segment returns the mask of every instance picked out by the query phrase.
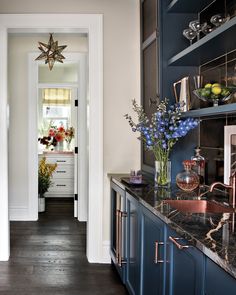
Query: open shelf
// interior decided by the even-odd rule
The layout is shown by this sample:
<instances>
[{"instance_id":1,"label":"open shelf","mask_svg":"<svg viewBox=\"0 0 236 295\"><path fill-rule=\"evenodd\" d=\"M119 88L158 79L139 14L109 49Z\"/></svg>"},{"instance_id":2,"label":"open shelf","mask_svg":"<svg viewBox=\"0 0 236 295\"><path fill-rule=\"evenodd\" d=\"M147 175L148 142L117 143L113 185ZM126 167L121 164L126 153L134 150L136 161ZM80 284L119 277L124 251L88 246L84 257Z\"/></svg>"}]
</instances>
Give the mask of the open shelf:
<instances>
[{"instance_id":1,"label":"open shelf","mask_svg":"<svg viewBox=\"0 0 236 295\"><path fill-rule=\"evenodd\" d=\"M236 32L236 16L230 20L204 37L198 41L177 54L170 59L169 58L168 65L171 66L198 66L236 48L236 39L232 36L235 36Z\"/></svg>"},{"instance_id":2,"label":"open shelf","mask_svg":"<svg viewBox=\"0 0 236 295\"><path fill-rule=\"evenodd\" d=\"M182 113L182 117L207 117L219 115L224 114L236 113L236 103L230 103L232 104L227 104L218 106L216 107L212 107L204 108L196 110L191 110L187 112Z\"/></svg>"},{"instance_id":3,"label":"open shelf","mask_svg":"<svg viewBox=\"0 0 236 295\"><path fill-rule=\"evenodd\" d=\"M201 10L212 2L212 0L192 0L194 1L188 0L172 0L168 6L167 8L167 12L174 13L197 13L201 11Z\"/></svg>"}]
</instances>

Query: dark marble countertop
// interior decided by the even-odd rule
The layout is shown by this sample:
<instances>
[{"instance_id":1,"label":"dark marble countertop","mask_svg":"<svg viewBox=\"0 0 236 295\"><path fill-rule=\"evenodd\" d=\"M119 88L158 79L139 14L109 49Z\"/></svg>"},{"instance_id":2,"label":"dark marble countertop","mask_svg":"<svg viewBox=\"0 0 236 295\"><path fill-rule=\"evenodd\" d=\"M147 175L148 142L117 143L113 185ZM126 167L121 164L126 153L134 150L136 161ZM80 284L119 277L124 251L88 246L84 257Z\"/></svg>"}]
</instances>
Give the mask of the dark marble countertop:
<instances>
[{"instance_id":1,"label":"dark marble countertop","mask_svg":"<svg viewBox=\"0 0 236 295\"><path fill-rule=\"evenodd\" d=\"M140 186L128 185L122 182L122 177L127 177L127 174L109 174L113 181L119 184L129 193L148 209L167 224L192 245L196 247L236 279L236 212L228 213L185 213L174 208L164 201L169 199L188 200L199 199L199 194L203 192L202 191L187 193L180 191L175 185L168 189L159 189L155 190L152 183L145 186ZM217 191L214 193L207 193L200 198L203 199L224 204L228 200L227 195Z\"/></svg>"}]
</instances>

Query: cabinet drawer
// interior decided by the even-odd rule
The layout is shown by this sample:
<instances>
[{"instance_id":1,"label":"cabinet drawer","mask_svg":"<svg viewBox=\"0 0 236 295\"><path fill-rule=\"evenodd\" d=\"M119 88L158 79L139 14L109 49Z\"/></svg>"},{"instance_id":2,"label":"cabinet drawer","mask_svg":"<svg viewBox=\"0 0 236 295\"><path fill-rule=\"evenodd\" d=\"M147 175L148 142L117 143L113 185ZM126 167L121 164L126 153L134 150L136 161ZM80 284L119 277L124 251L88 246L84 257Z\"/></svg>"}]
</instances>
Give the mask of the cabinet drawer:
<instances>
[{"instance_id":1,"label":"cabinet drawer","mask_svg":"<svg viewBox=\"0 0 236 295\"><path fill-rule=\"evenodd\" d=\"M46 156L46 159L47 163L53 164L57 163L59 165L73 165L74 163L74 157L72 156L67 157L67 156L60 157L56 156L58 157L52 156L54 157L50 156ZM41 157L41 155L39 158L39 162Z\"/></svg>"},{"instance_id":2,"label":"cabinet drawer","mask_svg":"<svg viewBox=\"0 0 236 295\"><path fill-rule=\"evenodd\" d=\"M48 193L68 193L73 194L74 192L74 183L73 179L56 179L51 182L53 182L48 191Z\"/></svg>"},{"instance_id":3,"label":"cabinet drawer","mask_svg":"<svg viewBox=\"0 0 236 295\"><path fill-rule=\"evenodd\" d=\"M53 180L62 178L73 178L74 176L74 166L72 165L60 165L62 164L58 165L54 173L53 174Z\"/></svg>"}]
</instances>

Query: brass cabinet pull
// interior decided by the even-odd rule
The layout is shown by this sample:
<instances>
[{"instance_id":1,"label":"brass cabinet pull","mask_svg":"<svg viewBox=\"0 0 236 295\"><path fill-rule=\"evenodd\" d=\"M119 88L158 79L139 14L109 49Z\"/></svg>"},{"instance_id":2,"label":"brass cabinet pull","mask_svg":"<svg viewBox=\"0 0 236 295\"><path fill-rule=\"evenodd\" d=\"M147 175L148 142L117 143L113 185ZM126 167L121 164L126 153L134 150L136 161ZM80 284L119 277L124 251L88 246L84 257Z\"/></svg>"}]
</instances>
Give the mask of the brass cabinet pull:
<instances>
[{"instance_id":1,"label":"brass cabinet pull","mask_svg":"<svg viewBox=\"0 0 236 295\"><path fill-rule=\"evenodd\" d=\"M156 241L155 244L155 254L154 263L156 264L160 263L164 263L164 260L160 260L158 259L159 245L165 245L163 244L165 243L161 242Z\"/></svg>"},{"instance_id":2,"label":"brass cabinet pull","mask_svg":"<svg viewBox=\"0 0 236 295\"><path fill-rule=\"evenodd\" d=\"M123 239L122 240L123 235L122 220L123 217L127 217L127 213L125 212L121 212L123 211L118 210L119 217L118 220L119 224L118 229L119 227L118 234L119 238L118 239L118 264L121 268L122 264L123 263L124 263L122 255L123 255L122 251Z\"/></svg>"},{"instance_id":3,"label":"brass cabinet pull","mask_svg":"<svg viewBox=\"0 0 236 295\"><path fill-rule=\"evenodd\" d=\"M116 260L118 264L119 250L119 223L120 225L119 220L119 215L120 217L119 212L120 210L117 209L116 212Z\"/></svg>"},{"instance_id":4,"label":"brass cabinet pull","mask_svg":"<svg viewBox=\"0 0 236 295\"><path fill-rule=\"evenodd\" d=\"M181 250L186 249L192 247L188 245L181 245L181 244L177 242L177 240L181 240L183 238L174 238L170 236L169 235L169 240L173 242L178 249Z\"/></svg>"}]
</instances>

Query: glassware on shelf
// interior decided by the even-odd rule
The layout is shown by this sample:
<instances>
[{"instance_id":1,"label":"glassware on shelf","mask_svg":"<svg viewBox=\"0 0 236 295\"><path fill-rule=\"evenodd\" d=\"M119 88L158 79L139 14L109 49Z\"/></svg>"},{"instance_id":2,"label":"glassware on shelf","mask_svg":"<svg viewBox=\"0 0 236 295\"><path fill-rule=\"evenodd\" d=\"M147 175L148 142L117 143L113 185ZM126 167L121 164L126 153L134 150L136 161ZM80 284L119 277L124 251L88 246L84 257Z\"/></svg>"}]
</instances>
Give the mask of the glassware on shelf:
<instances>
[{"instance_id":1,"label":"glassware on shelf","mask_svg":"<svg viewBox=\"0 0 236 295\"><path fill-rule=\"evenodd\" d=\"M190 41L190 45L192 45L192 40L196 38L197 34L196 32L189 28L188 29L184 29L183 32L184 37L185 37Z\"/></svg>"},{"instance_id":2,"label":"glassware on shelf","mask_svg":"<svg viewBox=\"0 0 236 295\"><path fill-rule=\"evenodd\" d=\"M199 20L194 20L189 23L189 28L196 32L197 34L197 40L201 39L200 38L200 34L202 30L203 31L207 26L207 23L205 22L201 24Z\"/></svg>"},{"instance_id":3,"label":"glassware on shelf","mask_svg":"<svg viewBox=\"0 0 236 295\"><path fill-rule=\"evenodd\" d=\"M203 76L201 75L194 75L193 77L194 85L194 89L198 89L202 87L203 83Z\"/></svg>"},{"instance_id":4,"label":"glassware on shelf","mask_svg":"<svg viewBox=\"0 0 236 295\"><path fill-rule=\"evenodd\" d=\"M202 32L206 35L210 33L215 30L215 27L210 25L206 25L202 30Z\"/></svg>"},{"instance_id":5,"label":"glassware on shelf","mask_svg":"<svg viewBox=\"0 0 236 295\"><path fill-rule=\"evenodd\" d=\"M176 179L176 183L178 187L184 191L189 192L190 192L196 189L199 185L199 178L197 174L191 169L192 167L195 163L195 161L189 160L185 160L184 162L183 160L184 170L184 171L177 174Z\"/></svg>"},{"instance_id":6,"label":"glassware on shelf","mask_svg":"<svg viewBox=\"0 0 236 295\"><path fill-rule=\"evenodd\" d=\"M224 14L215 14L217 15L213 15L210 20L210 21L214 26L218 27L225 23L225 22L229 21L230 17L228 14L226 17L222 15Z\"/></svg>"}]
</instances>

